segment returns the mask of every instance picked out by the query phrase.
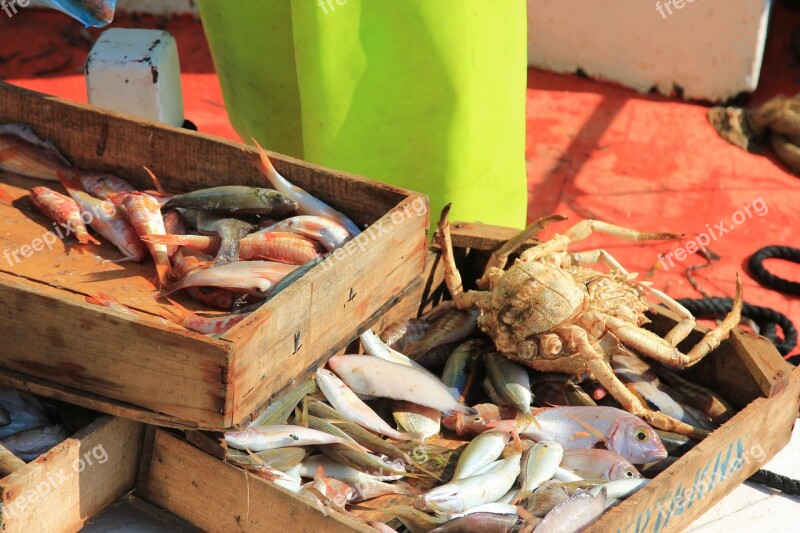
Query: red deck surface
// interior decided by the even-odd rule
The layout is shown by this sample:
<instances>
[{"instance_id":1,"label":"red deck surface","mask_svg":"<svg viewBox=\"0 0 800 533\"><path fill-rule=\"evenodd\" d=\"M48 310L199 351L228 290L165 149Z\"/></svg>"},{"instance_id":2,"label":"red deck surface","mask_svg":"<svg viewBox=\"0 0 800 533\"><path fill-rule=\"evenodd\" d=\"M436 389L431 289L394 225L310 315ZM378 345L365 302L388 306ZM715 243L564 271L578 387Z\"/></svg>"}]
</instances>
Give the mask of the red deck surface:
<instances>
[{"instance_id":1,"label":"red deck surface","mask_svg":"<svg viewBox=\"0 0 800 533\"><path fill-rule=\"evenodd\" d=\"M711 296L733 296L736 272L742 273L746 301L780 310L800 326L800 298L787 296L760 287L746 272L747 258L761 246L779 244L800 247L797 225L800 206L800 178L795 177L771 157L748 154L720 139L705 119L706 106L645 94L605 83L531 69L528 80L527 142L529 219L553 213L568 215L570 219L595 218L644 230L680 232L691 238L722 223L729 231L712 239L708 247L722 259L693 274L702 288ZM83 30L80 25L58 13L26 10L9 19L0 13L0 78L24 87L83 102L87 101L81 66L99 30ZM113 27L164 28L175 36L179 47L186 114L203 132L239 140L226 118L220 89L199 22L189 18L134 17L118 14ZM705 261L694 253L665 270L659 266L658 255L682 248L682 241L642 245L622 242L615 238L595 237L579 248L605 247L631 271L637 271L676 298L702 296L688 283L684 269ZM778 6L773 16L760 87L746 102L754 106L777 94L791 95L800 92L800 66L788 50L789 33L800 25L800 13ZM775 274L800 281L800 266L772 260L766 264ZM742 208L751 204L750 217Z\"/></svg>"}]
</instances>

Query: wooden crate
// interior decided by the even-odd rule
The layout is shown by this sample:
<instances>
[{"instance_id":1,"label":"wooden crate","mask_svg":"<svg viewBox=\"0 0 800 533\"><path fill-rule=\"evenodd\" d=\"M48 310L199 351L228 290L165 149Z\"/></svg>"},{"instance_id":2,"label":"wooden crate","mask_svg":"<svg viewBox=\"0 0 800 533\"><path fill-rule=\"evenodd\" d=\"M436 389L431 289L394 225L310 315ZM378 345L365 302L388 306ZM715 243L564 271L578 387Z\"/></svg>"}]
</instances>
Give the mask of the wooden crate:
<instances>
[{"instance_id":1,"label":"wooden crate","mask_svg":"<svg viewBox=\"0 0 800 533\"><path fill-rule=\"evenodd\" d=\"M87 520L135 486L144 437L145 425L130 420L103 415L80 431L24 467L0 480L0 529L12 533L28 532L32 533L51 532L71 533L79 530Z\"/></svg>"},{"instance_id":2,"label":"wooden crate","mask_svg":"<svg viewBox=\"0 0 800 533\"><path fill-rule=\"evenodd\" d=\"M328 170L277 154L270 154L278 170L297 184L350 216L366 230L219 339L189 332L158 317L159 305L153 297L153 265L102 263L100 258L119 258L119 253L108 244L96 248L98 257L70 248L62 241L17 263L13 257L0 259L0 316L11 341L0 346L0 380L41 394L152 424L189 428L225 428L239 425L326 355L331 355L353 340L356 327L373 321L403 296L405 290L421 273L427 252L428 205L426 197L351 175ZM142 187L150 187L142 166L152 169L169 190L183 191L224 184L264 185L266 181L256 167L257 154L249 147L207 135L147 122L43 95L0 83L0 122L28 122L41 137L52 141L79 168L116 173ZM47 182L4 176L0 183L16 200L13 207L0 205L0 250L18 250L52 228L25 197L27 188ZM85 302L86 295L104 291L146 316L134 319Z\"/></svg>"},{"instance_id":3,"label":"wooden crate","mask_svg":"<svg viewBox=\"0 0 800 533\"><path fill-rule=\"evenodd\" d=\"M716 350L689 372L690 378L723 393L740 412L635 495L607 513L593 526L592 531L655 532L680 531L763 465L788 442L800 404L800 368L793 371L766 339L738 330ZM291 493L264 480L249 475L211 455L213 448L203 451L177 436L158 431L155 438L152 461L145 461L139 488L144 497L208 531L260 531L268 524L275 524L274 531L373 531L353 518L334 513L326 517L320 509L306 504ZM513 234L514 230L471 224L454 224L454 243L461 258L462 272L481 271L490 251ZM416 288L415 292L381 318L376 330L398 319L416 314L440 294L442 277L438 253L430 256L426 269L426 282ZM656 330L663 331L675 322L674 316L664 310L653 317ZM702 335L704 328L699 326L689 341Z\"/></svg>"}]
</instances>

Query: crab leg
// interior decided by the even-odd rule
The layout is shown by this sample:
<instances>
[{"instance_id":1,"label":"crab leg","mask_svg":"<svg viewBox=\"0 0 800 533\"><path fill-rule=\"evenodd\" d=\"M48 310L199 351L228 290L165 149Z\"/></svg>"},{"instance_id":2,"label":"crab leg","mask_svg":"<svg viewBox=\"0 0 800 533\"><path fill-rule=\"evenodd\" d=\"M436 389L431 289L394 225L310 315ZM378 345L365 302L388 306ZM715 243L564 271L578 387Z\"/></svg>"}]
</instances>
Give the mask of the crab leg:
<instances>
[{"instance_id":1,"label":"crab leg","mask_svg":"<svg viewBox=\"0 0 800 533\"><path fill-rule=\"evenodd\" d=\"M709 433L661 413L652 411L646 408L636 396L630 392L614 373L610 365L603 357L591 344L585 331L577 326L567 326L559 329L555 332L563 338L570 348L578 352L583 359L588 369L593 375L623 407L627 411L638 416L656 428L677 433L702 441Z\"/></svg>"},{"instance_id":2,"label":"crab leg","mask_svg":"<svg viewBox=\"0 0 800 533\"><path fill-rule=\"evenodd\" d=\"M650 232L644 232L596 220L584 220L575 224L563 235L557 233L551 240L526 250L522 255L522 261L531 261L540 259L547 255L567 249L568 245L588 238L594 232L602 233L631 241L664 240L678 238L680 234Z\"/></svg>"},{"instance_id":3,"label":"crab leg","mask_svg":"<svg viewBox=\"0 0 800 533\"><path fill-rule=\"evenodd\" d=\"M505 268L509 256L530 239L552 223L562 221L568 218L561 215L552 215L554 216L545 217L538 219L514 237L505 242L502 246L493 252L488 261L483 275L476 283L478 288L485 289L489 287L489 283L491 278L497 270L501 271Z\"/></svg>"},{"instance_id":4,"label":"crab leg","mask_svg":"<svg viewBox=\"0 0 800 533\"><path fill-rule=\"evenodd\" d=\"M462 278L455 264L455 262L448 218L450 207L448 203L443 209L438 225L437 240L442 252L442 257L444 272L445 283L450 293L457 308L462 309L478 308L478 302L489 296L490 292L478 291L472 291L464 292Z\"/></svg>"},{"instance_id":5,"label":"crab leg","mask_svg":"<svg viewBox=\"0 0 800 533\"><path fill-rule=\"evenodd\" d=\"M679 351L673 344L651 332L638 328L631 324L613 316L605 315L606 327L623 343L634 348L642 354L670 366L682 369L693 366L714 349L728 336L730 332L740 322L742 305L742 290L740 281L737 276L736 296L732 310L717 328L708 332L686 355ZM672 334L678 326L670 332Z\"/></svg>"}]
</instances>

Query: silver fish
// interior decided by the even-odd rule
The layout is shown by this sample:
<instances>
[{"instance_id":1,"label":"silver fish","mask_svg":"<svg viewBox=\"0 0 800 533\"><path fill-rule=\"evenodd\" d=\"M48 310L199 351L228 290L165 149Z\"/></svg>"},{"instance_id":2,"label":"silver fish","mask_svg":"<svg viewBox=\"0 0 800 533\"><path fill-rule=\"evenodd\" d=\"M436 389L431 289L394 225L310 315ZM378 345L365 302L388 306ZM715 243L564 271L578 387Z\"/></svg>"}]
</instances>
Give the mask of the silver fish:
<instances>
[{"instance_id":1,"label":"silver fish","mask_svg":"<svg viewBox=\"0 0 800 533\"><path fill-rule=\"evenodd\" d=\"M481 434L474 438L466 447L459 458L452 479L456 481L473 475L482 468L499 458L510 439L510 435L507 433L490 431Z\"/></svg>"},{"instance_id":2,"label":"silver fish","mask_svg":"<svg viewBox=\"0 0 800 533\"><path fill-rule=\"evenodd\" d=\"M593 495L588 492L581 492L561 503L548 513L540 523L536 526L535 533L576 533L583 530L601 516L606 507L607 495L605 489L601 489L597 495Z\"/></svg>"}]
</instances>

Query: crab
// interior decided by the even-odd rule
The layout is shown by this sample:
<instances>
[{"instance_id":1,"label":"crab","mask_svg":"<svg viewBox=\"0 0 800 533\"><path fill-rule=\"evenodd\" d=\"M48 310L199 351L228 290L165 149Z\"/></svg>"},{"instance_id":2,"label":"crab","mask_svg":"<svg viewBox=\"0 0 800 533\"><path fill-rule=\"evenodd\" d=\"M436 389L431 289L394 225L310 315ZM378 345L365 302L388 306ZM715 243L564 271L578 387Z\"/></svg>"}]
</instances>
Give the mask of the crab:
<instances>
[{"instance_id":1,"label":"crab","mask_svg":"<svg viewBox=\"0 0 800 533\"><path fill-rule=\"evenodd\" d=\"M693 366L720 344L740 321L742 305L742 287L737 275L735 300L732 310L716 328L710 331L686 354L677 347L694 329L696 321L692 314L675 300L644 282L640 282L606 251L599 249L576 253L568 251L570 245L587 239L594 231L632 241L663 240L677 238L676 234L643 232L596 220L582 220L564 232L524 250L507 270L509 256L549 225L567 219L557 215L539 219L492 254L481 278L476 281L477 290L464 291L460 274L455 265L448 219L449 205L442 211L437 239L442 251L445 283L458 309L479 309L478 327L493 340L497 350L507 358L542 372L559 372L581 376L590 372L624 408L657 428L702 440L708 432L648 408L615 375L609 362L614 353L636 353L672 367L683 369ZM645 312L655 308L648 295L674 312L681 318L663 338L641 327L648 321ZM603 264L606 271L591 268Z\"/></svg>"}]
</instances>

